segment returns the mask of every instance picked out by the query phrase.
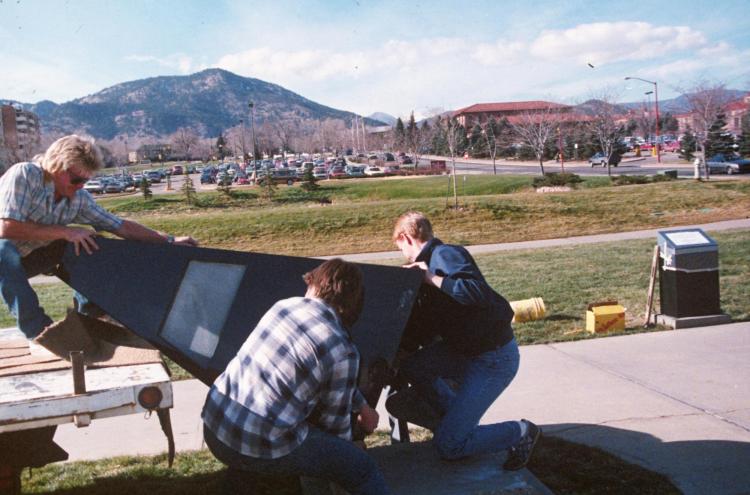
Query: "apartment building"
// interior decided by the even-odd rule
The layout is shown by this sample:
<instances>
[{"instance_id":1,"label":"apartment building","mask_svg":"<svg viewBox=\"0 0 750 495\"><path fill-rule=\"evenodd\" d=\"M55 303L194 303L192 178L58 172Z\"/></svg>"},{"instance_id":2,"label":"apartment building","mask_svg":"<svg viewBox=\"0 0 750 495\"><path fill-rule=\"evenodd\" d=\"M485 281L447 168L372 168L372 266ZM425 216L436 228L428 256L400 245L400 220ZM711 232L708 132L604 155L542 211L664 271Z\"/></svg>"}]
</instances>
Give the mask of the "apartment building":
<instances>
[{"instance_id":1,"label":"apartment building","mask_svg":"<svg viewBox=\"0 0 750 495\"><path fill-rule=\"evenodd\" d=\"M38 152L41 138L39 120L37 115L14 105L0 105L0 127L2 138L1 146L5 149L18 160L29 160Z\"/></svg>"}]
</instances>

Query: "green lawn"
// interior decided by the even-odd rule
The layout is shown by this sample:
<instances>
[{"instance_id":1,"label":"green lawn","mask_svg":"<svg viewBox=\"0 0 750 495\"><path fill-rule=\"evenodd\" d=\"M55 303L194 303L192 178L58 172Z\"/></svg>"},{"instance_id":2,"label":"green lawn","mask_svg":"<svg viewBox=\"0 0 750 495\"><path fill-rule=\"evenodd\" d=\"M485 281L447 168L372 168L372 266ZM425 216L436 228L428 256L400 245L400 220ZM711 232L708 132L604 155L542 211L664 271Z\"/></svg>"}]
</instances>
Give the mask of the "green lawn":
<instances>
[{"instance_id":1,"label":"green lawn","mask_svg":"<svg viewBox=\"0 0 750 495\"><path fill-rule=\"evenodd\" d=\"M200 206L186 206L179 194L158 196L147 202L137 195L102 200L102 204L117 213L157 229L180 235L192 235L205 246L239 250L310 256L394 249L389 236L395 219L406 210L419 209L431 217L437 233L446 241L463 244L478 244L552 238L709 222L745 217L750 207L750 181L715 182L676 181L641 185L611 186L606 178L587 179L588 186L571 192L539 194L530 189L530 176L467 176L465 191L461 180L459 211L448 207L453 201L447 195L446 176L408 179L332 182L311 195L298 186L280 187L273 203L258 199L258 188L237 190L232 200L213 192L200 194ZM321 204L320 197L329 197L332 204Z\"/></svg>"},{"instance_id":2,"label":"green lawn","mask_svg":"<svg viewBox=\"0 0 750 495\"><path fill-rule=\"evenodd\" d=\"M135 493L147 493L151 495L209 495L221 493L225 468L206 450L178 453L173 469L167 468L166 455L110 458L102 460L49 465L33 471L31 476L23 475L23 493L54 493L60 495L131 495ZM626 462L602 450L551 437L542 437L529 466L530 471L556 494L629 494L633 493L654 494L680 494L666 477ZM299 495L293 480L268 480L263 481L260 492L253 495ZM368 448L374 448L388 444L388 435L379 432L367 439ZM427 441L431 435L424 430L418 429L412 433L412 441Z\"/></svg>"}]
</instances>

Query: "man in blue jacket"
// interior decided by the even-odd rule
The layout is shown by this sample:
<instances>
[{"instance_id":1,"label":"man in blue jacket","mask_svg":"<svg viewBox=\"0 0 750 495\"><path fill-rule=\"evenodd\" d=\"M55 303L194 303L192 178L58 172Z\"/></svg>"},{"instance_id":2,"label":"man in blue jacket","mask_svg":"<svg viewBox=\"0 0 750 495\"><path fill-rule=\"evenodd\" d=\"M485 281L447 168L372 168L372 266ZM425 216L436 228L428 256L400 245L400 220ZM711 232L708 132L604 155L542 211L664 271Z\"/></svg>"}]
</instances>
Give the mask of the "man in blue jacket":
<instances>
[{"instance_id":1,"label":"man in blue jacket","mask_svg":"<svg viewBox=\"0 0 750 495\"><path fill-rule=\"evenodd\" d=\"M392 238L409 263L406 268L418 268L424 271L424 282L407 329L405 344L421 348L400 364L400 375L412 386L390 397L386 405L394 417L434 428L434 444L443 459L457 459L475 454L508 451L508 458L502 468L509 470L521 469L526 465L541 434L540 428L528 420L510 421L488 425L479 425L480 419L515 377L519 366L519 353L511 325L513 312L508 302L488 285L471 255L464 247L444 244L434 236L429 220L420 212L407 212L397 220ZM458 384L453 387L446 379Z\"/></svg>"}]
</instances>

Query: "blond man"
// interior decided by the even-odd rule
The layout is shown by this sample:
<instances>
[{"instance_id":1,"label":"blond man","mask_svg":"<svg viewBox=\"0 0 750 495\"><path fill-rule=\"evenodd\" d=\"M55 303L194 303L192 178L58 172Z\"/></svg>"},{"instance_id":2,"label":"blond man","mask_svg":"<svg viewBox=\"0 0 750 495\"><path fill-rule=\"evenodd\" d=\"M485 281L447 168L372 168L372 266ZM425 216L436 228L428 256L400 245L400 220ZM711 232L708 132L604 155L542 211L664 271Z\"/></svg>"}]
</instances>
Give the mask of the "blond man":
<instances>
[{"instance_id":1,"label":"blond man","mask_svg":"<svg viewBox=\"0 0 750 495\"><path fill-rule=\"evenodd\" d=\"M527 464L541 431L534 423L525 420L479 425L480 418L513 380L519 367L519 352L511 324L513 312L507 300L489 286L471 255L464 247L444 244L434 236L431 223L422 213L412 211L404 214L396 221L392 238L408 262L406 268L418 268L424 272L424 282L412 313L409 332L420 337L413 345L422 347L401 363L400 374L411 386L390 397L386 405L390 413L397 418L428 427L434 431L433 441L442 459L457 459L477 454L508 451L509 455L503 467L508 470L519 470Z\"/></svg>"},{"instance_id":2,"label":"blond man","mask_svg":"<svg viewBox=\"0 0 750 495\"><path fill-rule=\"evenodd\" d=\"M155 231L135 222L121 219L98 205L87 191L83 190L83 185L95 172L102 168L102 153L92 141L75 135L69 135L55 141L38 161L16 163L0 179L0 291L11 312L17 319L19 329L31 340L53 322L45 313L28 281L30 277L43 273L55 272L67 242L72 243L77 255L83 251L89 254L98 249L95 237L98 231L108 231L122 238L157 243L171 243L196 246L196 241L190 237L176 237ZM78 293L76 297L80 311L85 312L88 302ZM94 229L77 226L69 224L88 225Z\"/></svg>"}]
</instances>

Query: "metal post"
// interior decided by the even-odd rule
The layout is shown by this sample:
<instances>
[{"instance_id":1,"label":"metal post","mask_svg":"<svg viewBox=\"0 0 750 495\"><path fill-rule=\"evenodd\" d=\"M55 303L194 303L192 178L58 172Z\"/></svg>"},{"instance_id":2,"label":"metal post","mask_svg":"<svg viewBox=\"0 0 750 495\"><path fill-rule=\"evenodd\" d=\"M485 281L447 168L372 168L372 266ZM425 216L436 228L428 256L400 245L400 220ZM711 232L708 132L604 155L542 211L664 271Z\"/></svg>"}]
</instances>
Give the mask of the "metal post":
<instances>
[{"instance_id":1,"label":"metal post","mask_svg":"<svg viewBox=\"0 0 750 495\"><path fill-rule=\"evenodd\" d=\"M655 106L655 113L656 119L655 130L656 140L657 158L657 162L661 163L660 147L659 136L659 112L658 97L658 93L657 82L653 82L654 86Z\"/></svg>"},{"instance_id":2,"label":"metal post","mask_svg":"<svg viewBox=\"0 0 750 495\"><path fill-rule=\"evenodd\" d=\"M241 139L242 157L243 165L246 161L246 157L245 134L245 126L244 119L240 119L241 129Z\"/></svg>"},{"instance_id":3,"label":"metal post","mask_svg":"<svg viewBox=\"0 0 750 495\"><path fill-rule=\"evenodd\" d=\"M256 150L257 146L256 141L254 127L254 102L250 101L248 104L251 112L251 133L253 148L252 154L253 158L253 161L256 160Z\"/></svg>"}]
</instances>

